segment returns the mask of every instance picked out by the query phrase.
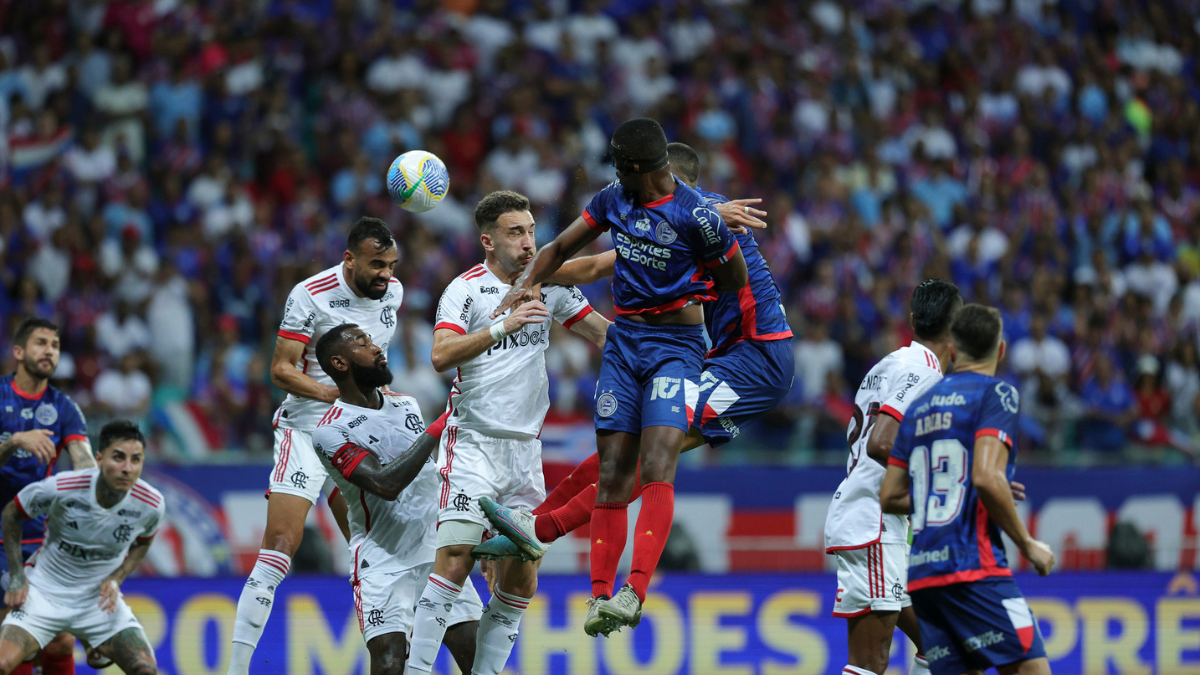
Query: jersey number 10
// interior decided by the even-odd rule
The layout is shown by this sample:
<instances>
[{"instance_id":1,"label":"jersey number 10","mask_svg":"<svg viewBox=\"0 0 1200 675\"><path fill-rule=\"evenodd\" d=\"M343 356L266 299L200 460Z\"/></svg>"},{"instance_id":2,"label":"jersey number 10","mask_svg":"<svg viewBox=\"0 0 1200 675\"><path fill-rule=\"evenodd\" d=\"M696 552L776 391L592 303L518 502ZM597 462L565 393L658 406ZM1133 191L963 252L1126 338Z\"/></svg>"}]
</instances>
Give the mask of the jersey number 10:
<instances>
[{"instance_id":1,"label":"jersey number 10","mask_svg":"<svg viewBox=\"0 0 1200 675\"><path fill-rule=\"evenodd\" d=\"M920 446L914 449L909 459L908 469L912 485L912 508L911 523L914 534L924 529L927 525L935 527L947 524L957 518L962 509L966 492L968 451L958 439L942 439L933 442L930 447Z\"/></svg>"}]
</instances>

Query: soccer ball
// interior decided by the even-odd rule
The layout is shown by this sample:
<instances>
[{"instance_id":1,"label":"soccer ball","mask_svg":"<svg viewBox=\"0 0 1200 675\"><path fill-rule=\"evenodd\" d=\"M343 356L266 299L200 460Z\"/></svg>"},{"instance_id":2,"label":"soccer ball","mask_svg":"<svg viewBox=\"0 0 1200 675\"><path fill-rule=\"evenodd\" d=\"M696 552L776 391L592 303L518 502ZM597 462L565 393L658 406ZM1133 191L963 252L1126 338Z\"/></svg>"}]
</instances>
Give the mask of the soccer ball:
<instances>
[{"instance_id":1,"label":"soccer ball","mask_svg":"<svg viewBox=\"0 0 1200 675\"><path fill-rule=\"evenodd\" d=\"M436 207L448 193L449 183L448 171L442 160L432 153L420 150L414 150L405 153L396 158L389 168L387 175L387 188L394 202L408 211L418 213L426 212Z\"/></svg>"}]
</instances>

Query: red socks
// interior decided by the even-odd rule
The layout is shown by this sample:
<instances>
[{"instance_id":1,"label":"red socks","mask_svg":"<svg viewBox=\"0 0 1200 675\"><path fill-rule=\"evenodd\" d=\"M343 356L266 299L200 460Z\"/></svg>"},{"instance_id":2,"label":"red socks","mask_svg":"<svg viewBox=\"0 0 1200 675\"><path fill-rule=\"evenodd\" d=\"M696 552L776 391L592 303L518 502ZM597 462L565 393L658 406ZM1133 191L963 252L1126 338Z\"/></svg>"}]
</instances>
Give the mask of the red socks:
<instances>
[{"instance_id":1,"label":"red socks","mask_svg":"<svg viewBox=\"0 0 1200 675\"><path fill-rule=\"evenodd\" d=\"M674 486L664 482L655 482L645 485L642 491L642 505L636 524L633 542L633 553L632 568L628 582L633 588L639 599L644 602L648 586L661 556L673 522Z\"/></svg>"},{"instance_id":2,"label":"red socks","mask_svg":"<svg viewBox=\"0 0 1200 675\"><path fill-rule=\"evenodd\" d=\"M627 503L602 503L596 505L592 515L590 559L593 597L611 597L618 565L625 546L627 535Z\"/></svg>"},{"instance_id":3,"label":"red socks","mask_svg":"<svg viewBox=\"0 0 1200 675\"><path fill-rule=\"evenodd\" d=\"M564 506L583 489L598 482L599 476L599 459L597 453L593 453L578 466L552 490L544 502L531 512L535 515L542 515Z\"/></svg>"},{"instance_id":4,"label":"red socks","mask_svg":"<svg viewBox=\"0 0 1200 675\"><path fill-rule=\"evenodd\" d=\"M42 675L75 675L74 654L49 654L42 652Z\"/></svg>"},{"instance_id":5,"label":"red socks","mask_svg":"<svg viewBox=\"0 0 1200 675\"><path fill-rule=\"evenodd\" d=\"M587 523L591 520L596 498L597 486L593 484L587 486L564 506L549 513L537 516L535 520L535 533L540 542L547 543L552 542Z\"/></svg>"},{"instance_id":6,"label":"red socks","mask_svg":"<svg viewBox=\"0 0 1200 675\"><path fill-rule=\"evenodd\" d=\"M17 666L11 671L11 675L34 675L33 661L25 661Z\"/></svg>"}]
</instances>

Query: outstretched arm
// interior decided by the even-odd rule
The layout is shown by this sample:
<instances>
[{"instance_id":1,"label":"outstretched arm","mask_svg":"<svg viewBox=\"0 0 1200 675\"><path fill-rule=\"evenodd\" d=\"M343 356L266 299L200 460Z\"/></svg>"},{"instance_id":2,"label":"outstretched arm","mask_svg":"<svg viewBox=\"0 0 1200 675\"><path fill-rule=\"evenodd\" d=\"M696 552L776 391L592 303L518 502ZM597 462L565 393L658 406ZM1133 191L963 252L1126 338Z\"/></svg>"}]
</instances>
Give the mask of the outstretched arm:
<instances>
[{"instance_id":1,"label":"outstretched arm","mask_svg":"<svg viewBox=\"0 0 1200 675\"><path fill-rule=\"evenodd\" d=\"M616 251L611 250L600 254L571 259L564 263L549 279L549 283L565 286L576 286L589 284L613 275L615 269Z\"/></svg>"},{"instance_id":2,"label":"outstretched arm","mask_svg":"<svg viewBox=\"0 0 1200 675\"><path fill-rule=\"evenodd\" d=\"M567 261L600 235L601 229L590 226L581 215L552 242L539 250L532 261L514 283L491 316L494 319L520 302L534 299L533 286L546 281Z\"/></svg>"}]
</instances>

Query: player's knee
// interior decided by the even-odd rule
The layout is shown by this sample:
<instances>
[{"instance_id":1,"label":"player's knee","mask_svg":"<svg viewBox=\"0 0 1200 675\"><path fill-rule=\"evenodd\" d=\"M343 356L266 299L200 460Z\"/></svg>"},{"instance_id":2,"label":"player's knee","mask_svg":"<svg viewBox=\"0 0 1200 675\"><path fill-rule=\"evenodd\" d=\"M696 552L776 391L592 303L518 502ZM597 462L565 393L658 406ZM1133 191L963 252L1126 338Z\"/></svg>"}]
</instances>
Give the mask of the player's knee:
<instances>
[{"instance_id":1,"label":"player's knee","mask_svg":"<svg viewBox=\"0 0 1200 675\"><path fill-rule=\"evenodd\" d=\"M144 661L140 661L132 666L126 675L157 675L158 672L155 664Z\"/></svg>"},{"instance_id":2,"label":"player's knee","mask_svg":"<svg viewBox=\"0 0 1200 675\"><path fill-rule=\"evenodd\" d=\"M55 656L68 655L73 655L76 641L75 637L68 633L61 633L48 643L42 651L46 654Z\"/></svg>"},{"instance_id":3,"label":"player's knee","mask_svg":"<svg viewBox=\"0 0 1200 675\"><path fill-rule=\"evenodd\" d=\"M640 470L640 480L642 485L655 482L673 482L677 460L677 454L665 455L657 454L643 458Z\"/></svg>"}]
</instances>

